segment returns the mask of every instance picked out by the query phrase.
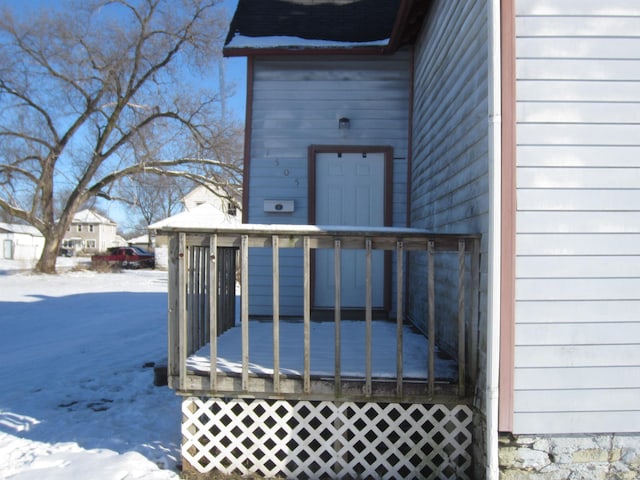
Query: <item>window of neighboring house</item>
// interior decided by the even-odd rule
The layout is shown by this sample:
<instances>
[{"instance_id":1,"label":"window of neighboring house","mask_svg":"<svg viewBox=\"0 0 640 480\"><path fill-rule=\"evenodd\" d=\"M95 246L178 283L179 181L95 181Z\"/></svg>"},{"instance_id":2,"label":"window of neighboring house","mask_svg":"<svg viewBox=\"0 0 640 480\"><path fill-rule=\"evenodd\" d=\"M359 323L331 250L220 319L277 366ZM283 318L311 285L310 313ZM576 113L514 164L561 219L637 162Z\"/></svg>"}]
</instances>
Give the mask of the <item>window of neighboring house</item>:
<instances>
[{"instance_id":1,"label":"window of neighboring house","mask_svg":"<svg viewBox=\"0 0 640 480\"><path fill-rule=\"evenodd\" d=\"M96 247L96 240L90 239L86 241L86 247L89 249L95 249Z\"/></svg>"},{"instance_id":2,"label":"window of neighboring house","mask_svg":"<svg viewBox=\"0 0 640 480\"><path fill-rule=\"evenodd\" d=\"M77 230L78 232L82 232L82 225L80 224L77 225Z\"/></svg>"},{"instance_id":3,"label":"window of neighboring house","mask_svg":"<svg viewBox=\"0 0 640 480\"><path fill-rule=\"evenodd\" d=\"M230 216L236 216L237 212L237 209L235 205L229 202L227 212Z\"/></svg>"},{"instance_id":4,"label":"window of neighboring house","mask_svg":"<svg viewBox=\"0 0 640 480\"><path fill-rule=\"evenodd\" d=\"M89 230L92 234L93 232L93 225L89 225Z\"/></svg>"}]
</instances>

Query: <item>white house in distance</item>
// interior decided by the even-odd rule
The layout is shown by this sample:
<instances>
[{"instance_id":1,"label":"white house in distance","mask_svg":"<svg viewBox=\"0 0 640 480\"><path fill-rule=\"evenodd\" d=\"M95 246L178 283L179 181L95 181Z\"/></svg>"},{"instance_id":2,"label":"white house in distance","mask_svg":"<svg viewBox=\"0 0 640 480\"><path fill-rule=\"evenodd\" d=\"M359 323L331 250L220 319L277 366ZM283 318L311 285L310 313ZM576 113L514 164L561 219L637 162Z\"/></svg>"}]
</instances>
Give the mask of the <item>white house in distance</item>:
<instances>
[{"instance_id":1,"label":"white house in distance","mask_svg":"<svg viewBox=\"0 0 640 480\"><path fill-rule=\"evenodd\" d=\"M62 247L72 249L74 254L84 253L88 254L92 254L105 251L109 248L126 245L124 241L117 233L117 224L111 220L90 209L85 209L76 213L64 237Z\"/></svg>"},{"instance_id":2,"label":"white house in distance","mask_svg":"<svg viewBox=\"0 0 640 480\"><path fill-rule=\"evenodd\" d=\"M2 247L2 258L16 260L37 260L41 255L44 244L44 237L35 227L27 225L0 223L0 244Z\"/></svg>"},{"instance_id":3,"label":"white house in distance","mask_svg":"<svg viewBox=\"0 0 640 480\"><path fill-rule=\"evenodd\" d=\"M242 215L241 208L238 206L239 202L235 199L229 199L223 194L218 196L208 188L201 185L195 188L183 197L184 211L172 216L149 225L148 228L153 238L154 248L156 259L156 268L167 269L167 237L162 235L156 235L156 231L165 227L181 227L186 228L202 226L208 227L237 225L241 223Z\"/></svg>"},{"instance_id":4,"label":"white house in distance","mask_svg":"<svg viewBox=\"0 0 640 480\"><path fill-rule=\"evenodd\" d=\"M392 0L314 1L240 0L226 43L225 54L248 57L248 76L243 207L244 223L305 225L308 237L334 212L325 205L356 207L338 196L354 193L341 181L344 170L353 182L359 171L372 173L370 180L352 190L366 194L367 212L384 214L367 220L365 226L421 229L439 235L481 235L478 307L466 331L452 322L454 275L435 285L436 341L444 349L471 339L468 393L457 398L419 398L411 408L436 407L432 424L415 436L416 443L429 438L429 447L393 452L393 463L406 454L421 465L438 451L439 465L419 476L407 470L396 477L547 480L564 479L640 478L640 92L640 3L636 0ZM332 436L308 438L307 416L321 414L303 402L327 399L313 396L311 380L293 393L274 390L276 376L244 377L228 386L211 374L203 386L188 370L185 361L170 363L170 382L184 397L185 465L202 474L210 467L272 473L271 467L287 473L287 462L300 459L288 442L271 457L270 446L281 441L278 421L252 422L259 433L246 444L257 450L253 459L244 458L246 427L229 434L229 461L209 436L218 424L201 420L236 403L239 417L248 418L257 404L263 411L305 409L287 434L303 433L298 444L310 460L301 467L314 472L335 461L335 476L358 477L347 462L361 456L361 468L377 468L393 447L371 451L389 435L377 434L360 442L360 431L382 417L388 403L358 397L347 421L328 415L322 429ZM256 238L271 248L251 275L247 309L266 315L275 303L269 283L277 273L283 293L282 310L305 311L322 297L302 288L298 263L273 274L269 258L279 258L278 241ZM428 296L424 272L433 270L423 253L409 253L406 269L404 321L423 328ZM183 310L171 309L170 318L192 313L181 296L188 289L170 280L170 299ZM339 435L363 404L376 412L347 438ZM472 420L456 430L437 425L440 417L462 411L471 411ZM343 408L348 401L338 387L326 410ZM350 443L354 453L342 459L325 449ZM179 338L187 329L170 328L170 337L179 348L193 338ZM184 272L187 241L171 260ZM453 454L447 436L466 439ZM192 441L188 434L207 429L206 434ZM247 389L257 385L263 389L252 398ZM239 234L251 237L249 224ZM274 199L287 208L272 209Z\"/></svg>"}]
</instances>

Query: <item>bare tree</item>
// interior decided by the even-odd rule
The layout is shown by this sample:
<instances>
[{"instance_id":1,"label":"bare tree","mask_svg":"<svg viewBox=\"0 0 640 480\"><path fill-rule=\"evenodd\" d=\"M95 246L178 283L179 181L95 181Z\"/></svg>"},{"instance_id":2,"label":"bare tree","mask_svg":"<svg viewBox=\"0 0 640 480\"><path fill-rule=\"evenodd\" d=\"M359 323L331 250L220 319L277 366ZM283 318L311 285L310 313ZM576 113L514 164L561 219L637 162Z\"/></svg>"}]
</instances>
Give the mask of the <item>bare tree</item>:
<instances>
[{"instance_id":1,"label":"bare tree","mask_svg":"<svg viewBox=\"0 0 640 480\"><path fill-rule=\"evenodd\" d=\"M116 182L131 175L162 175L189 178L193 181L225 187L239 184L240 171L237 152L237 127L219 116L221 95L198 87L198 74L212 66L219 55L223 30L218 0L84 0L19 20L6 8L0 12L0 209L36 227L45 236L45 246L36 270L54 273L57 253L65 232L79 206L97 196L109 198Z\"/></svg>"},{"instance_id":2,"label":"bare tree","mask_svg":"<svg viewBox=\"0 0 640 480\"><path fill-rule=\"evenodd\" d=\"M172 177L153 175L147 175L142 173L123 180L117 190L118 199L122 202L129 205L136 213L133 221L143 229L147 226L161 219L169 217L179 212L182 208L182 199L188 191L194 187L193 182L183 177Z\"/></svg>"}]
</instances>

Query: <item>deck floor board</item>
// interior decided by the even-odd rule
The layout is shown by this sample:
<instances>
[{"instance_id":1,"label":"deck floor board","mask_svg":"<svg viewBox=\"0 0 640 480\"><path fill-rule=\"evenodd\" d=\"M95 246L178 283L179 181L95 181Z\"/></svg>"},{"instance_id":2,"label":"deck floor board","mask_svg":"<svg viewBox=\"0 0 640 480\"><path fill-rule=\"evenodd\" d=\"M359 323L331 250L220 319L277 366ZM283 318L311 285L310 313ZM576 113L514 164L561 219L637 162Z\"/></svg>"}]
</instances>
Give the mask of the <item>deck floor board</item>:
<instances>
[{"instance_id":1,"label":"deck floor board","mask_svg":"<svg viewBox=\"0 0 640 480\"><path fill-rule=\"evenodd\" d=\"M345 377L365 378L365 322L344 320L341 323L341 375ZM372 378L396 378L396 323L380 320L373 322L372 353ZM273 327L271 322L252 320L249 327L249 370L252 375L273 375ZM291 377L302 376L304 355L303 326L302 321L280 321L280 373ZM311 322L311 376L334 376L334 322ZM404 379L427 380L428 343L426 338L413 327L405 325L403 336L403 375ZM222 334L218 339L217 372L236 375L242 371L241 330L238 325ZM210 369L210 349L208 344L187 359L187 368L191 373L209 374ZM456 379L457 371L455 361L443 355L436 349L435 376L438 381Z\"/></svg>"}]
</instances>

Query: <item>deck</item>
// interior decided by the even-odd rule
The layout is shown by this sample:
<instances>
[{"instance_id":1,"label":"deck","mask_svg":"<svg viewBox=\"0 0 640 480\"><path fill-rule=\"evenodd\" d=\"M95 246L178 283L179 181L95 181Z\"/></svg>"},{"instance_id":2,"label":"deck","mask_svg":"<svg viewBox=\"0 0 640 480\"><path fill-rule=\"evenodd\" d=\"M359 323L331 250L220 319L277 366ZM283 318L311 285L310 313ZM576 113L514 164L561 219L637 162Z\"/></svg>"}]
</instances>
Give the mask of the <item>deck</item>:
<instances>
[{"instance_id":1,"label":"deck","mask_svg":"<svg viewBox=\"0 0 640 480\"><path fill-rule=\"evenodd\" d=\"M438 235L415 229L265 225L244 225L210 230L170 230L169 267L169 385L182 395L182 453L185 471L206 475L214 471L230 474L256 473L269 477L304 478L377 478L384 474L390 478L432 478L436 473L444 478L471 479L473 432L473 411L469 394L475 383L480 262L478 235ZM259 319L251 315L250 277L255 271L250 259L252 250L270 258L271 315ZM366 295L363 308L344 308L341 269L345 250L359 250ZM296 249L297 255L282 255L291 269L291 259L298 261L297 272L300 311L294 319L281 315L281 250ZM313 309L314 252L322 248L325 263L333 263L333 308ZM374 301L374 252L385 251L385 296L394 296L390 318L378 319ZM446 356L439 349L438 326L454 321L458 346ZM417 293L424 305L418 311L422 326L409 322L404 308L409 295ZM422 252L424 276L406 275L411 263L409 252ZM264 265L257 276L264 282ZM235 296L238 278L240 296Z\"/></svg>"},{"instance_id":2,"label":"deck","mask_svg":"<svg viewBox=\"0 0 640 480\"><path fill-rule=\"evenodd\" d=\"M467 387L473 382L475 339L467 332L474 331L477 314L479 255L479 237L475 235L436 235L419 229L298 226L286 225L243 225L207 230L166 230L170 236L169 381L171 386L185 394L271 398L320 399L335 398L355 400L432 401L436 395L451 402L466 396ZM355 321L343 317L340 293L340 274L336 275L335 305L329 322L312 322L311 292L311 251L320 248L334 250L335 271L339 273L342 251L349 249L364 250L366 259L364 275L369 293L371 289L371 259L375 250L392 251L395 264L396 318L391 321L375 321L370 293L364 308L364 319ZM224 273L225 252L239 255L241 291L248 292L249 252L253 248L270 249L273 260L273 315L268 322L250 320L249 294L241 296L239 325L223 326L212 312L220 313L224 302L229 303L229 295L210 295L211 291L235 291L235 271ZM458 350L453 359L439 353L436 337L435 281L434 257L442 253L453 254L457 265ZM302 249L304 293L303 310L298 321L286 321L280 317L280 279L279 256L281 249ZM405 320L403 310L406 298L406 253L417 250L426 251L429 267L424 283L429 301L425 307L426 331L419 331ZM211 368L211 358L217 358L216 368Z\"/></svg>"},{"instance_id":3,"label":"deck","mask_svg":"<svg viewBox=\"0 0 640 480\"><path fill-rule=\"evenodd\" d=\"M372 352L371 369L372 397L379 399L384 396L397 400L395 396L397 347L395 322L376 320L372 322ZM366 352L366 323L361 320L343 320L341 324L342 336L341 349L341 392L352 397L359 396L365 385L367 359ZM335 390L335 346L333 340L335 336L335 324L331 322L311 322L311 336L314 340L310 347L310 378L317 396L321 393L331 396ZM291 393L301 392L304 375L304 322L286 320L280 322L281 347L279 375L282 385L287 385ZM255 383L261 382L264 386L252 385L253 390L263 390L266 394L273 388L269 380L274 377L272 323L263 321L250 321L249 328L251 335L249 342L249 375ZM422 334L410 325L403 325L403 367L405 388L417 394L421 391L426 394L428 383L428 341ZM218 378L224 378L232 385L241 381L242 369L242 329L240 324L223 333L218 339L216 367ZM187 370L189 376L202 379L200 385L195 378L190 383L197 388L206 388L211 369L210 345L207 344L187 358ZM456 384L457 368L455 360L441 353L436 346L435 382L437 391L455 394L450 385ZM280 395L286 392L281 387Z\"/></svg>"}]
</instances>

